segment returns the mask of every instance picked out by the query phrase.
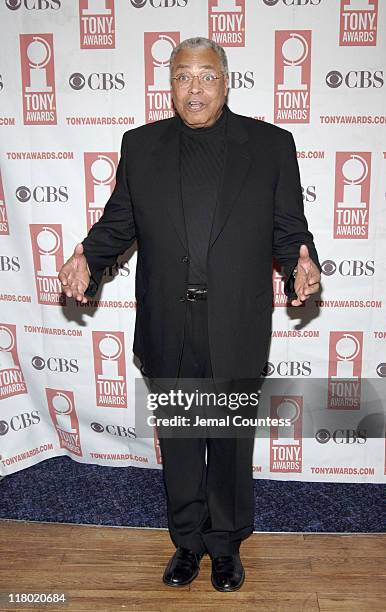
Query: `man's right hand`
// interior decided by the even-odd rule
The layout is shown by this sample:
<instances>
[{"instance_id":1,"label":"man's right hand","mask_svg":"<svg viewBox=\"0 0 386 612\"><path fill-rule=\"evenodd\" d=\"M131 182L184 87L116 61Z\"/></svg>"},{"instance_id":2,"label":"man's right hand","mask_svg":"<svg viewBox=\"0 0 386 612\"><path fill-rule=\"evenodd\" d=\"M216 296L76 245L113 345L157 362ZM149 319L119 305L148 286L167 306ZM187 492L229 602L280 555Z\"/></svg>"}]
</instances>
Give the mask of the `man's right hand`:
<instances>
[{"instance_id":1,"label":"man's right hand","mask_svg":"<svg viewBox=\"0 0 386 612\"><path fill-rule=\"evenodd\" d=\"M73 255L64 263L58 275L60 281L62 286L62 292L68 297L73 297L82 303L87 303L88 299L84 295L90 280L90 273L85 255L83 253L83 245L80 243L75 246Z\"/></svg>"}]
</instances>

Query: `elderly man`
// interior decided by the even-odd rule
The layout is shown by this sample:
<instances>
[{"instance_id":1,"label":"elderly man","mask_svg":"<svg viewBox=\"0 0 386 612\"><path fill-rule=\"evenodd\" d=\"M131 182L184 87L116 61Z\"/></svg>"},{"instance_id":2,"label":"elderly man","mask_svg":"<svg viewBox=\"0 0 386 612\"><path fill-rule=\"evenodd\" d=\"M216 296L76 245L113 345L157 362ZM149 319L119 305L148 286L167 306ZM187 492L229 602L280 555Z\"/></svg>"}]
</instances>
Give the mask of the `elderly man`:
<instances>
[{"instance_id":1,"label":"elderly man","mask_svg":"<svg viewBox=\"0 0 386 612\"><path fill-rule=\"evenodd\" d=\"M319 288L320 270L317 253L304 214L295 145L291 133L274 125L235 114L225 104L228 88L228 64L223 48L206 38L194 38L183 41L172 53L170 61L172 96L177 116L128 131L123 137L115 188L101 217L58 274L66 295L84 303L96 292L105 269L137 239L136 301L137 308L133 350L141 362L141 371L152 380L207 379L258 380L266 359L271 330L272 300L272 256L276 257L284 269L286 293L292 306L299 306ZM208 552L212 561L212 584L219 592L240 589L246 575L239 554L240 543L254 530L254 506L252 468L253 437L165 438L160 440L167 497L169 530L176 549L165 570L162 580L171 587L189 584L198 574L201 557Z\"/></svg>"}]
</instances>

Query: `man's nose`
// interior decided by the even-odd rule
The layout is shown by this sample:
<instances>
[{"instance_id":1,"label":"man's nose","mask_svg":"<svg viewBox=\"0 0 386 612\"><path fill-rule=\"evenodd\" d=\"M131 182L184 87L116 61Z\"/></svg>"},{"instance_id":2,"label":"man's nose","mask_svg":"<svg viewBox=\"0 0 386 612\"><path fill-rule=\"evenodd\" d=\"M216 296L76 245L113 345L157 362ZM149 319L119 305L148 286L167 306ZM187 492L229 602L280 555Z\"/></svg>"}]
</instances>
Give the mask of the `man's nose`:
<instances>
[{"instance_id":1,"label":"man's nose","mask_svg":"<svg viewBox=\"0 0 386 612\"><path fill-rule=\"evenodd\" d=\"M194 75L190 83L190 87L189 89L190 93L196 93L200 91L202 91L202 85L198 75Z\"/></svg>"}]
</instances>

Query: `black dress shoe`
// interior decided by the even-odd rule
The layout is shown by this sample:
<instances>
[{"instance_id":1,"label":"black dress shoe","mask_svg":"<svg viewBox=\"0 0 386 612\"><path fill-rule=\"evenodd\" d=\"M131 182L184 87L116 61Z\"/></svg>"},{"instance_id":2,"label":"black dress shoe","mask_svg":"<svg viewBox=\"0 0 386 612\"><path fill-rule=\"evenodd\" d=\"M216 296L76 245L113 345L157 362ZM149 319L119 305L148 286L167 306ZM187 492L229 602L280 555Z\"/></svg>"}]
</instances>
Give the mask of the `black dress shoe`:
<instances>
[{"instance_id":1,"label":"black dress shoe","mask_svg":"<svg viewBox=\"0 0 386 612\"><path fill-rule=\"evenodd\" d=\"M183 586L189 584L198 576L200 561L204 553L196 553L189 549L182 547L178 547L176 551L167 564L163 577L163 582L170 586Z\"/></svg>"},{"instance_id":2,"label":"black dress shoe","mask_svg":"<svg viewBox=\"0 0 386 612\"><path fill-rule=\"evenodd\" d=\"M238 590L243 584L245 577L244 569L238 553L237 554L226 556L221 556L212 558L212 573L211 577L212 585L219 591L226 592Z\"/></svg>"}]
</instances>

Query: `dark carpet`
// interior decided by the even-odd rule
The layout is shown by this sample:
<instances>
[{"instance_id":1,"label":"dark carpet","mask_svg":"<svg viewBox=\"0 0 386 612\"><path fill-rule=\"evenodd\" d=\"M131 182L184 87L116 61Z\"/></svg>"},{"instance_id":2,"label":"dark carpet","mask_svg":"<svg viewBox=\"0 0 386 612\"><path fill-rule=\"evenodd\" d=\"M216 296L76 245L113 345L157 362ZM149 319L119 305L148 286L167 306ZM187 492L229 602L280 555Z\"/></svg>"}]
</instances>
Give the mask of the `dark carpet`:
<instances>
[{"instance_id":1,"label":"dark carpet","mask_svg":"<svg viewBox=\"0 0 386 612\"><path fill-rule=\"evenodd\" d=\"M167 527L166 504L161 470L130 467L122 468L82 464L64 456L50 459L6 477L0 481L0 518L21 520L140 527ZM266 480L255 480L255 531L293 532L384 532L386 523L384 486L373 484L312 483Z\"/></svg>"}]
</instances>

